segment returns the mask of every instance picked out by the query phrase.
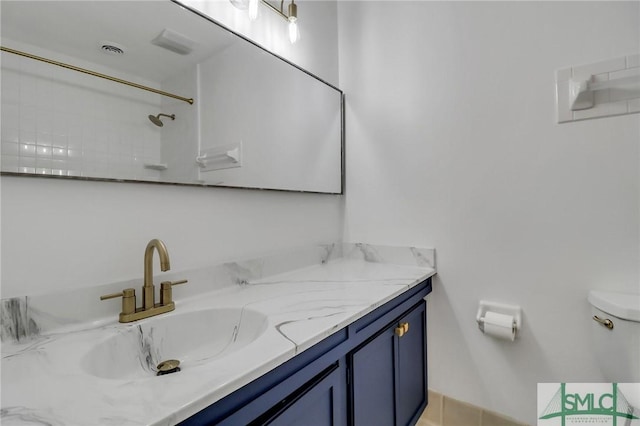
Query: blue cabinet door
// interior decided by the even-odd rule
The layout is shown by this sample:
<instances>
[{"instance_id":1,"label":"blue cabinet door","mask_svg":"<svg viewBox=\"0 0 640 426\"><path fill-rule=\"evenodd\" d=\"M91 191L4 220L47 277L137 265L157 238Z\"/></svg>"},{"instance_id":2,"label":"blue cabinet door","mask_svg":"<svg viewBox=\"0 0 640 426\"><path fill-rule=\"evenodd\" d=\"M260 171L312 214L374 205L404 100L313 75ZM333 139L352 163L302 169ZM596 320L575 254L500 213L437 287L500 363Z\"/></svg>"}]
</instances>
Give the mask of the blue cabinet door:
<instances>
[{"instance_id":1,"label":"blue cabinet door","mask_svg":"<svg viewBox=\"0 0 640 426\"><path fill-rule=\"evenodd\" d=\"M408 324L408 330L403 336L398 338L398 360L396 373L397 381L397 422L398 426L414 425L426 406L427 398L426 332L425 328L426 312L424 302L401 320L402 323Z\"/></svg>"},{"instance_id":2,"label":"blue cabinet door","mask_svg":"<svg viewBox=\"0 0 640 426\"><path fill-rule=\"evenodd\" d=\"M408 313L358 348L353 351L349 358L352 382L350 411L352 426L409 426L415 424L426 406L427 388L426 365L425 304L422 302L412 308Z\"/></svg>"},{"instance_id":3,"label":"blue cabinet door","mask_svg":"<svg viewBox=\"0 0 640 426\"><path fill-rule=\"evenodd\" d=\"M341 411L342 407L344 382L339 363L336 363L311 382L295 392L267 413L249 425L290 426L341 426L343 416Z\"/></svg>"},{"instance_id":4,"label":"blue cabinet door","mask_svg":"<svg viewBox=\"0 0 640 426\"><path fill-rule=\"evenodd\" d=\"M394 367L396 362L395 347L396 339L393 328L388 328L351 354L351 379L352 383L351 414L351 421L354 426L395 426L395 386Z\"/></svg>"}]
</instances>

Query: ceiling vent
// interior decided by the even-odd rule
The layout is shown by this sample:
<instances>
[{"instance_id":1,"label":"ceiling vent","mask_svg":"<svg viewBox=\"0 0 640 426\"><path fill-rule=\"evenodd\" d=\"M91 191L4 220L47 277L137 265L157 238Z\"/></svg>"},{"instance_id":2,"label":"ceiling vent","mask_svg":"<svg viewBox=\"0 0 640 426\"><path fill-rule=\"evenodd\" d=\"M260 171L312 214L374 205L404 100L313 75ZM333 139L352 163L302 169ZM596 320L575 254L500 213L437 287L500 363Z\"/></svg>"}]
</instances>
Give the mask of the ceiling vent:
<instances>
[{"instance_id":1,"label":"ceiling vent","mask_svg":"<svg viewBox=\"0 0 640 426\"><path fill-rule=\"evenodd\" d=\"M123 45L114 42L108 41L101 41L99 45L102 52L106 54L112 55L119 56L124 54L126 49Z\"/></svg>"}]
</instances>

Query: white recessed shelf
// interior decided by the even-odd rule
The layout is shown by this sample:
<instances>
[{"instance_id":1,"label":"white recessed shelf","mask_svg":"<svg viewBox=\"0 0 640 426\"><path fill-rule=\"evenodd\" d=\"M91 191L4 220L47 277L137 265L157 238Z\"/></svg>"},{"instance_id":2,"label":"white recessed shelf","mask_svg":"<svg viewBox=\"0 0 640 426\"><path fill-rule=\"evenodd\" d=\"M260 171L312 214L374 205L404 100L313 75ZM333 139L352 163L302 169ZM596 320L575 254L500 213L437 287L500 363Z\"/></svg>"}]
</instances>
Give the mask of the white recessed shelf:
<instances>
[{"instance_id":1,"label":"white recessed shelf","mask_svg":"<svg viewBox=\"0 0 640 426\"><path fill-rule=\"evenodd\" d=\"M205 172L231 168L242 167L242 142L238 143L235 143L211 147L206 149L201 149L200 154L196 158L196 162L200 169L200 172Z\"/></svg>"}]
</instances>

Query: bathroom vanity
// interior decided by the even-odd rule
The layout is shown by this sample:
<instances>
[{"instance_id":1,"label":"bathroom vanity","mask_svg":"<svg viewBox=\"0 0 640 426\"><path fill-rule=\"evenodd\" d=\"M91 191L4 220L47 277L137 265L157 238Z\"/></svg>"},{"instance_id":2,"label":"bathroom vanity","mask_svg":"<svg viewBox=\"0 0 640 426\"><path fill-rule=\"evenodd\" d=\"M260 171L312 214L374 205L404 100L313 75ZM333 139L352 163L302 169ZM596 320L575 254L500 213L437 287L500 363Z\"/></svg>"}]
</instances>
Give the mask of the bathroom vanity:
<instances>
[{"instance_id":1,"label":"bathroom vanity","mask_svg":"<svg viewBox=\"0 0 640 426\"><path fill-rule=\"evenodd\" d=\"M205 424L238 425L286 424L297 425L376 425L407 425L415 423L427 404L426 319L425 297L431 290L431 277L414 287L381 306L371 313L338 331L274 370L185 421L181 425L201 425Z\"/></svg>"},{"instance_id":2,"label":"bathroom vanity","mask_svg":"<svg viewBox=\"0 0 640 426\"><path fill-rule=\"evenodd\" d=\"M78 296L76 319L61 308L70 295L60 294L2 300L2 425L23 425L35 422L70 425L109 424L196 425L285 424L328 425L413 424L426 405L426 314L425 297L431 290L431 277L435 274L433 250L349 244L336 244L301 249L261 258L223 264L197 270L161 274L158 278L171 280L185 278L190 282L175 291L176 311L127 324L117 323L119 303L99 302L97 295L124 288L122 282L91 289ZM156 377L158 362L172 358L181 361L179 372ZM84 303L93 303L93 310L82 310Z\"/></svg>"}]
</instances>

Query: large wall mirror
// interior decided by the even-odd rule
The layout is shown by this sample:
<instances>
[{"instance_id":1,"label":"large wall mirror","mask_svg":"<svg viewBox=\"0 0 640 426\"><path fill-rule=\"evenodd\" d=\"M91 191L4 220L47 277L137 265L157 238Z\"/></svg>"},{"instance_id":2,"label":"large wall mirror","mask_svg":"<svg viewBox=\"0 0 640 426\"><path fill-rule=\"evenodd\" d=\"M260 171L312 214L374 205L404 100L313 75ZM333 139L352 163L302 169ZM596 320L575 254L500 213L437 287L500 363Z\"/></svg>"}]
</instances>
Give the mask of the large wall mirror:
<instances>
[{"instance_id":1,"label":"large wall mirror","mask_svg":"<svg viewBox=\"0 0 640 426\"><path fill-rule=\"evenodd\" d=\"M267 189L342 194L343 178L343 94L339 89L267 51L175 1L1 1L1 57L2 122L1 169L3 175L37 176Z\"/></svg>"}]
</instances>

